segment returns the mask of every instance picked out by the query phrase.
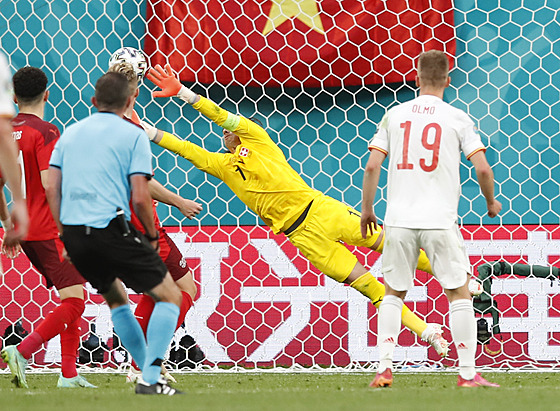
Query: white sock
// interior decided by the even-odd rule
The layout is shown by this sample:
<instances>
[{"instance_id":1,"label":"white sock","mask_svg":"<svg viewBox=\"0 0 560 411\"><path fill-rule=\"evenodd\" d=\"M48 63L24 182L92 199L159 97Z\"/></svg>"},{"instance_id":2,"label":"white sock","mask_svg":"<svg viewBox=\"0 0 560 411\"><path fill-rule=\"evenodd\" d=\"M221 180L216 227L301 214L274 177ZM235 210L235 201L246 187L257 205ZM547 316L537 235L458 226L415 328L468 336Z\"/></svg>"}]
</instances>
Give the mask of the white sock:
<instances>
[{"instance_id":1,"label":"white sock","mask_svg":"<svg viewBox=\"0 0 560 411\"><path fill-rule=\"evenodd\" d=\"M450 304L450 327L452 336L457 352L459 364L459 373L462 378L469 380L473 379L475 375L475 359L477 339L476 338L476 324L472 300L468 299L461 299L455 301Z\"/></svg>"},{"instance_id":2,"label":"white sock","mask_svg":"<svg viewBox=\"0 0 560 411\"><path fill-rule=\"evenodd\" d=\"M378 315L378 343L380 358L378 372L382 372L388 369L392 370L392 364L394 349L396 345L401 326L401 317L403 304L403 300L397 296L385 295L380 305Z\"/></svg>"}]
</instances>

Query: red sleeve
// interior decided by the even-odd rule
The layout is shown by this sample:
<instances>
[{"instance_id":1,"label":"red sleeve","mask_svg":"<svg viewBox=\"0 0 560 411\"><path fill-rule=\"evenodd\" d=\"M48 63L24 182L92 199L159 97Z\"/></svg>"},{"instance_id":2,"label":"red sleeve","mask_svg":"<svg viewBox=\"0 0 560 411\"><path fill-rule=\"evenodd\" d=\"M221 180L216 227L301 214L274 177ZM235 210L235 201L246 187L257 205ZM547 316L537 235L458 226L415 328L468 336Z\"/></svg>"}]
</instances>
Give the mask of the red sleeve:
<instances>
[{"instance_id":1,"label":"red sleeve","mask_svg":"<svg viewBox=\"0 0 560 411\"><path fill-rule=\"evenodd\" d=\"M140 125L140 121L141 121L138 115L134 109L132 112L132 115L130 121L137 125Z\"/></svg>"},{"instance_id":2,"label":"red sleeve","mask_svg":"<svg viewBox=\"0 0 560 411\"><path fill-rule=\"evenodd\" d=\"M49 163L53 149L60 136L60 133L57 127L51 124L49 124L50 127L45 131L42 137L37 143L36 151L37 159L40 171L47 170L49 167Z\"/></svg>"}]
</instances>

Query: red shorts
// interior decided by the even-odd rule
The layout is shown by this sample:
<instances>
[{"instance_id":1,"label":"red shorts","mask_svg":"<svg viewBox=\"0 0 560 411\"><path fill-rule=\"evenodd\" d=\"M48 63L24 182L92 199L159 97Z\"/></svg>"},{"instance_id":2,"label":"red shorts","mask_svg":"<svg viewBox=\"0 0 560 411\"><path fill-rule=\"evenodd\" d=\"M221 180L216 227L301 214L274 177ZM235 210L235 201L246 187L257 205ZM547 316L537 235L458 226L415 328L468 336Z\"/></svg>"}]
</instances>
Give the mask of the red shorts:
<instances>
[{"instance_id":1,"label":"red shorts","mask_svg":"<svg viewBox=\"0 0 560 411\"><path fill-rule=\"evenodd\" d=\"M80 274L74 266L62 257L62 251L64 246L61 240L57 238L52 240L32 241L28 241L22 242L22 248L28 258L36 269L43 275L47 282L47 287L54 287L59 290L70 286L84 284L86 281Z\"/></svg>"},{"instance_id":2,"label":"red shorts","mask_svg":"<svg viewBox=\"0 0 560 411\"><path fill-rule=\"evenodd\" d=\"M173 241L168 235L164 233L164 237L170 249L166 259L165 258L164 262L174 281L177 281L189 272L189 268L187 263L185 259L176 245Z\"/></svg>"}]
</instances>

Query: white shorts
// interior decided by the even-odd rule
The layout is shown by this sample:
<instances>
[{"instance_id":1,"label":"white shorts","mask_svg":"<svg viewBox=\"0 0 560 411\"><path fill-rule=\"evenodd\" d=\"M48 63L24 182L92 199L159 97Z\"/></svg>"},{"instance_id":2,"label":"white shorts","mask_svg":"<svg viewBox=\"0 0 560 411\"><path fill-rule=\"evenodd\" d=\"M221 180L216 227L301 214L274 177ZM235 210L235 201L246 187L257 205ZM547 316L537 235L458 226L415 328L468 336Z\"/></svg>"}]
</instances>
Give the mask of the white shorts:
<instances>
[{"instance_id":1,"label":"white shorts","mask_svg":"<svg viewBox=\"0 0 560 411\"><path fill-rule=\"evenodd\" d=\"M456 225L449 229L413 229L385 226L385 244L383 253L382 270L384 282L397 291L407 291L412 287L420 250L424 249L431 265L433 274L438 280L444 289L455 289L461 287L467 282L470 271L470 264L465 249L463 239Z\"/></svg>"}]
</instances>

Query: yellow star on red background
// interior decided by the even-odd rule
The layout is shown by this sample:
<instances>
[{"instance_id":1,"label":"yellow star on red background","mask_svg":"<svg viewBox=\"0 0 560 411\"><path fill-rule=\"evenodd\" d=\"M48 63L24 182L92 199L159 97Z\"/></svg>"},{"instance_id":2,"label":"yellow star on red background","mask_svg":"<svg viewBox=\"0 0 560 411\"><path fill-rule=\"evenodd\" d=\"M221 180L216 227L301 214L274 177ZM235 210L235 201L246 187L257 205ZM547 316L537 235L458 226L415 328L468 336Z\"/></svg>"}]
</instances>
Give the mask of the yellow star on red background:
<instances>
[{"instance_id":1,"label":"yellow star on red background","mask_svg":"<svg viewBox=\"0 0 560 411\"><path fill-rule=\"evenodd\" d=\"M294 18L298 19L311 28L319 33L324 34L324 30L320 16L319 8L316 0L272 0L273 4L269 14L267 23L263 31L263 35L267 34L289 19Z\"/></svg>"}]
</instances>

